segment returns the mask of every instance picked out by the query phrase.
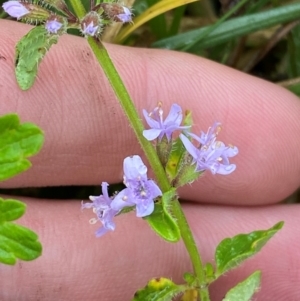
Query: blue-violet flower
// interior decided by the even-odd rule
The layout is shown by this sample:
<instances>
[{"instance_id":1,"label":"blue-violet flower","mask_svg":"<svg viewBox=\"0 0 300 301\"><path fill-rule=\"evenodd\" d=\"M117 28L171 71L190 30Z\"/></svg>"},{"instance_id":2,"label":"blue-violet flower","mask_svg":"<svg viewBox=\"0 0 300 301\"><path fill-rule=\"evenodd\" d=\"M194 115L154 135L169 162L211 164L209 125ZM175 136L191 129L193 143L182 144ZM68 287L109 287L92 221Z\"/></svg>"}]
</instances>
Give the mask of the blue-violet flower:
<instances>
[{"instance_id":1,"label":"blue-violet flower","mask_svg":"<svg viewBox=\"0 0 300 301\"><path fill-rule=\"evenodd\" d=\"M210 170L213 174L217 174L215 173L226 175L232 173L236 169L236 165L230 163L228 158L232 157L238 154L238 148L234 146L226 146L222 141L216 141L216 137L220 128L220 123L215 123L212 128L211 127L205 135L202 131L200 138L193 134L188 134L200 143L200 147L195 147L192 143L187 137L180 133L180 138L184 145L186 149L193 158L193 163L196 163L196 171Z\"/></svg>"},{"instance_id":2,"label":"blue-violet flower","mask_svg":"<svg viewBox=\"0 0 300 301\"><path fill-rule=\"evenodd\" d=\"M139 156L135 154L135 156L125 158L123 166L124 168L124 183L127 187L116 195L112 202L111 207L116 210L119 210L125 207L132 206L136 206L136 213L137 217L144 217L149 215L153 212L154 208L154 199L157 197L162 195L162 192L153 180L147 180L147 168L144 164Z\"/></svg>"},{"instance_id":3,"label":"blue-violet flower","mask_svg":"<svg viewBox=\"0 0 300 301\"><path fill-rule=\"evenodd\" d=\"M114 216L118 213L119 213L120 210L116 209L112 209L111 205L112 201L108 194L107 187L108 189L108 183L104 182L102 184L102 195L98 196L91 196L89 197L92 202L93 203L83 203L82 201L82 209L87 208L93 208L93 212L96 214L97 218L90 219L90 223L93 224L97 222L98 220L102 222L103 227L99 228L95 233L96 237L100 237L109 231L113 231L115 228L115 224L113 221Z\"/></svg>"},{"instance_id":4,"label":"blue-violet flower","mask_svg":"<svg viewBox=\"0 0 300 301\"><path fill-rule=\"evenodd\" d=\"M187 134L197 141L201 144L201 147L210 145L211 144L214 142L215 142L217 136L221 130L221 123L219 122L215 122L211 128L210 126L206 134L202 131L201 130L200 136L198 136L192 133L187 132Z\"/></svg>"},{"instance_id":5,"label":"blue-violet flower","mask_svg":"<svg viewBox=\"0 0 300 301\"><path fill-rule=\"evenodd\" d=\"M4 11L12 17L19 19L29 13L31 12L23 5L23 4L18 1L10 1L3 3L2 8L3 6Z\"/></svg>"},{"instance_id":6,"label":"blue-violet flower","mask_svg":"<svg viewBox=\"0 0 300 301\"><path fill-rule=\"evenodd\" d=\"M147 140L151 141L157 138L159 138L160 141L165 134L168 141L170 141L172 134L175 130L180 130L189 128L191 126L180 126L182 119L182 110L180 106L176 104L173 104L169 113L165 120L163 122L163 111L160 104L150 113L143 109L143 113L146 120L151 129L145 130L143 131L143 135Z\"/></svg>"},{"instance_id":7,"label":"blue-violet flower","mask_svg":"<svg viewBox=\"0 0 300 301\"><path fill-rule=\"evenodd\" d=\"M82 32L84 35L90 36L94 36L96 34L99 27L97 24L95 27L93 21L90 21L92 22L87 25L84 21L83 25Z\"/></svg>"}]
</instances>

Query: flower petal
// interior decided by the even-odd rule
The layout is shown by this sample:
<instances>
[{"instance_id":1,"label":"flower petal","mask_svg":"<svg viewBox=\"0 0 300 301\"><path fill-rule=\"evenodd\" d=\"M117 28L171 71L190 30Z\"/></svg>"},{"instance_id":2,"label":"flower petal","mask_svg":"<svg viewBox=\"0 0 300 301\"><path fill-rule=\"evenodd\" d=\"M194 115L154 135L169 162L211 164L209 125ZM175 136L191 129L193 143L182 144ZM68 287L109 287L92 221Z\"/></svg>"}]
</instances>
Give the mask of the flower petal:
<instances>
[{"instance_id":1,"label":"flower petal","mask_svg":"<svg viewBox=\"0 0 300 301\"><path fill-rule=\"evenodd\" d=\"M155 139L161 134L162 130L160 129L153 129L155 128L151 129L145 130L143 132L143 136L149 141L151 141Z\"/></svg>"},{"instance_id":2,"label":"flower petal","mask_svg":"<svg viewBox=\"0 0 300 301\"><path fill-rule=\"evenodd\" d=\"M178 127L181 124L182 120L182 110L180 106L176 104L173 104L171 107L170 111L164 122L165 126L166 125L169 123L175 123Z\"/></svg>"},{"instance_id":3,"label":"flower petal","mask_svg":"<svg viewBox=\"0 0 300 301\"><path fill-rule=\"evenodd\" d=\"M130 188L125 188L117 194L114 198L111 203L111 208L114 210L119 211L126 207L134 206L136 204L131 200L133 200L132 193Z\"/></svg>"},{"instance_id":4,"label":"flower petal","mask_svg":"<svg viewBox=\"0 0 300 301\"><path fill-rule=\"evenodd\" d=\"M128 180L135 180L146 177L147 172L147 168L144 164L142 160L139 155L135 155L131 157L126 157L124 160L123 166L124 172L126 178L126 182Z\"/></svg>"},{"instance_id":5,"label":"flower petal","mask_svg":"<svg viewBox=\"0 0 300 301\"><path fill-rule=\"evenodd\" d=\"M195 160L197 160L199 151L198 150L185 135L181 134L179 136L186 149Z\"/></svg>"},{"instance_id":6,"label":"flower petal","mask_svg":"<svg viewBox=\"0 0 300 301\"><path fill-rule=\"evenodd\" d=\"M154 210L154 201L148 201L145 203L138 203L136 206L136 216L139 217L144 217L150 215Z\"/></svg>"}]
</instances>

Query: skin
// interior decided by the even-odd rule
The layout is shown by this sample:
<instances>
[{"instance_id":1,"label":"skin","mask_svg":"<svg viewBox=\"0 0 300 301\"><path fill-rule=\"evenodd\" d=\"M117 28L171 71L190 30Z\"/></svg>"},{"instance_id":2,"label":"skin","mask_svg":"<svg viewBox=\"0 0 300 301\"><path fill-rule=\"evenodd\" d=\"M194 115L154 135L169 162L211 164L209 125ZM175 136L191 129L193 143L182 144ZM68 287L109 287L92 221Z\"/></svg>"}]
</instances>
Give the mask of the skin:
<instances>
[{"instance_id":1,"label":"skin","mask_svg":"<svg viewBox=\"0 0 300 301\"><path fill-rule=\"evenodd\" d=\"M225 237L260 229L267 229L280 220L285 220L285 227L263 249L258 255L216 282L211 288L212 301L221 300L228 289L258 269L263 271L262 287L255 300L290 301L300 300L300 264L299 205L282 205L277 203L299 188L300 168L299 136L300 128L300 103L297 97L278 86L195 56L162 50L136 49L110 45L106 46L139 111L145 108L151 111L159 100L163 102L166 114L173 102L193 111L194 132L206 131L216 119L223 123L223 129L219 136L219 140L237 145L240 153L230 161L238 165L236 171L229 176L211 175L208 171L203 178L180 191L184 210L193 231L204 262L212 261L215 247ZM46 138L42 151L32 159L33 166L29 171L3 183L0 187L13 187L67 185L98 185L103 181L114 183L122 180L122 163L125 156L142 153L106 79L83 38L64 36L60 38L59 44L54 46L41 64L35 85L28 92L22 92L16 84L13 67L14 44L29 30L29 26L10 21L0 20L0 53L5 59L0 60L0 92L1 98L0 113L17 112L23 121L35 122L44 130ZM168 244L158 237L143 220L135 217L133 213L116 218L116 230L99 239L94 238L94 232L100 225L89 225L88 220L94 216L88 209L81 213L79 201L48 201L20 198L28 204L27 213L19 222L37 231L44 248L42 257L32 262L19 262L15 267L0 265L0 299L4 301L101 300L130 300L135 290L145 285L150 278L159 276L170 277L176 282L181 283L183 273L191 269L188 256L182 243Z\"/></svg>"}]
</instances>

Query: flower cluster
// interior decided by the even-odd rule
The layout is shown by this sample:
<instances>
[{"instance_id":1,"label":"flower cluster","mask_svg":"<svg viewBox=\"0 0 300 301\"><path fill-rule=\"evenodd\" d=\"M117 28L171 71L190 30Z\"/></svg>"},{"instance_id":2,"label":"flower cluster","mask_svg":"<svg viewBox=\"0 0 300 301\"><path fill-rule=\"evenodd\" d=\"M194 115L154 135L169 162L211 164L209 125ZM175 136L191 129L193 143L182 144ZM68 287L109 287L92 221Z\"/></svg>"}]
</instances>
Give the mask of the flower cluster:
<instances>
[{"instance_id":1,"label":"flower cluster","mask_svg":"<svg viewBox=\"0 0 300 301\"><path fill-rule=\"evenodd\" d=\"M182 110L180 106L176 104L172 105L170 112L165 120L163 120L163 111L160 104L149 114L144 110L144 116L151 129L144 130L143 134L146 139L150 141L157 139L159 144L164 135L170 143L172 143L171 139L172 135L175 130L183 130L184 134L180 134L179 136L186 150L192 158L191 164L196 164L195 172L202 172L206 170L210 170L214 174L218 173L219 174L227 175L231 173L236 169L236 165L229 162L229 158L238 154L238 148L234 146L226 146L223 142L215 140L221 128L221 124L219 122L215 122L213 126L206 133L202 132L198 136L185 130L187 130L190 126L181 126L182 118ZM190 137L197 141L199 145L197 147L192 143L188 137Z\"/></svg>"},{"instance_id":2,"label":"flower cluster","mask_svg":"<svg viewBox=\"0 0 300 301\"><path fill-rule=\"evenodd\" d=\"M144 164L139 156L135 154L135 156L125 158L123 166L124 168L124 183L126 188L113 197L109 197L107 189L108 185L105 181L102 184L102 195L98 196L90 196L91 203L82 203L82 209L87 208L92 208L97 217L89 222L94 223L99 220L102 223L103 227L96 231L96 236L100 237L108 231L112 231L116 228L113 219L120 211L126 207L135 207L137 217L144 217L150 215L154 209L154 199L163 194L154 181L147 178L147 168Z\"/></svg>"},{"instance_id":3,"label":"flower cluster","mask_svg":"<svg viewBox=\"0 0 300 301\"><path fill-rule=\"evenodd\" d=\"M217 174L227 175L233 172L236 168L236 164L230 164L229 159L238 153L237 147L231 146L227 146L222 142L217 140L217 136L221 129L221 124L216 121L206 133L201 132L199 136L190 132L191 125L181 125L183 118L182 110L179 105L173 104L170 111L165 120L163 118L163 112L161 102L150 114L145 109L143 113L150 128L143 131L143 135L146 139L151 141L156 139L158 146L160 143L162 148L166 148L169 156L173 150L177 155L172 157L172 166L180 166L176 169L175 176L170 181L171 185L178 187L175 183L189 183L199 177L199 173L209 169L213 174ZM151 215L154 210L155 205L154 200L160 196L162 196L162 192L155 182L147 178L147 168L144 164L139 156L135 155L124 159L123 167L124 173L123 182L127 187L110 198L107 191L108 185L105 181L102 184L102 194L99 196L90 196L91 203L82 203L82 208L92 208L97 217L90 220L91 223L101 222L103 226L95 232L98 238L107 232L115 229L114 217L120 213L124 208L135 209L137 217L145 217ZM178 130L181 132L174 142L173 132ZM195 146L190 139L194 139L199 146ZM181 147L178 146L178 140L181 144Z\"/></svg>"},{"instance_id":4,"label":"flower cluster","mask_svg":"<svg viewBox=\"0 0 300 301\"><path fill-rule=\"evenodd\" d=\"M68 8L64 0L58 0L50 4L57 10L54 11L56 12L46 9L48 2L43 3L43 0L38 3L33 3L23 0L13 0L4 2L2 6L5 12L12 17L34 24L45 24L45 27L49 34L62 34L66 32L68 28L78 28L84 36L93 36L98 37L102 31L103 27L112 22L121 22L123 23L132 22L132 14L130 9L116 2L101 3L92 8L90 12L85 17L80 20L78 20ZM57 11L62 13L65 16L57 15Z\"/></svg>"},{"instance_id":5,"label":"flower cluster","mask_svg":"<svg viewBox=\"0 0 300 301\"><path fill-rule=\"evenodd\" d=\"M216 141L217 133L215 130L220 128L220 123L215 122L213 126L208 131L206 135L202 132L200 137L193 134L188 134L191 136L201 144L198 147L194 146L188 138L184 135L180 133L180 138L186 149L193 159L193 163L196 163L196 171L201 172L206 170L210 170L214 174L219 173L217 174L227 175L231 173L236 169L236 165L229 162L229 158L234 156L238 154L238 148L235 146L226 146L222 141Z\"/></svg>"}]
</instances>

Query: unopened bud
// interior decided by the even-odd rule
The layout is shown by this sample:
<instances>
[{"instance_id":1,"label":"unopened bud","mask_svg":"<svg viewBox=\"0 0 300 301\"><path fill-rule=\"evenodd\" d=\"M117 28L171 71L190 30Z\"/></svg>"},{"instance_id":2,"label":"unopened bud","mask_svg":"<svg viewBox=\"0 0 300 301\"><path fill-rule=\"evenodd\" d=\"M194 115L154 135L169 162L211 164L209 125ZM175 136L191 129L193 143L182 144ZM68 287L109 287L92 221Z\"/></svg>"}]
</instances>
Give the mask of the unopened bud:
<instances>
[{"instance_id":1,"label":"unopened bud","mask_svg":"<svg viewBox=\"0 0 300 301\"><path fill-rule=\"evenodd\" d=\"M49 17L51 13L51 12L45 9L38 5L26 2L18 1L8 1L3 4L3 8L9 15L18 19L22 19L30 22L31 23L40 23L46 21Z\"/></svg>"},{"instance_id":2,"label":"unopened bud","mask_svg":"<svg viewBox=\"0 0 300 301\"><path fill-rule=\"evenodd\" d=\"M18 1L10 1L3 3L3 5L2 6L5 12L12 17L19 19L29 13L29 11L23 4Z\"/></svg>"}]
</instances>

